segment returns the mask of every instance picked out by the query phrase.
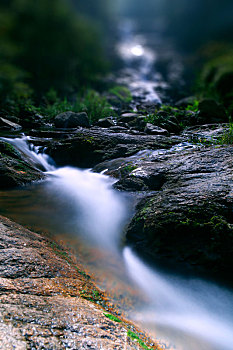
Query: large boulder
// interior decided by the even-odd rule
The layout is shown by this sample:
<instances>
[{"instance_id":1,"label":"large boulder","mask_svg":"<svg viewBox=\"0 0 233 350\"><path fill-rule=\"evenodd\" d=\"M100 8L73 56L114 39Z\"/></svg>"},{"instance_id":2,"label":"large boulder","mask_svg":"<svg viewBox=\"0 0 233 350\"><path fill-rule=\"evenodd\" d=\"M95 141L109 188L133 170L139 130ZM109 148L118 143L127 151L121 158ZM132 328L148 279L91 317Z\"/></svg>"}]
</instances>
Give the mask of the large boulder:
<instances>
[{"instance_id":1,"label":"large boulder","mask_svg":"<svg viewBox=\"0 0 233 350\"><path fill-rule=\"evenodd\" d=\"M75 113L71 111L70 111L59 114L55 117L54 122L56 128L71 128L86 127L86 128L90 127L90 125L88 117L86 113L84 112L79 113Z\"/></svg>"},{"instance_id":2,"label":"large boulder","mask_svg":"<svg viewBox=\"0 0 233 350\"><path fill-rule=\"evenodd\" d=\"M198 270L223 277L227 280L233 282L232 272L233 260L233 187L232 181L233 163L233 146L217 148L214 147L190 150L183 153L158 155L156 162L145 161L140 163L140 172L152 175L164 174L159 191L152 193L139 203L136 214L128 228L127 235L127 244L131 245L141 254L163 264L167 264L194 267ZM129 176L127 174L125 185L127 185ZM133 176L134 171L129 175Z\"/></svg>"}]
</instances>

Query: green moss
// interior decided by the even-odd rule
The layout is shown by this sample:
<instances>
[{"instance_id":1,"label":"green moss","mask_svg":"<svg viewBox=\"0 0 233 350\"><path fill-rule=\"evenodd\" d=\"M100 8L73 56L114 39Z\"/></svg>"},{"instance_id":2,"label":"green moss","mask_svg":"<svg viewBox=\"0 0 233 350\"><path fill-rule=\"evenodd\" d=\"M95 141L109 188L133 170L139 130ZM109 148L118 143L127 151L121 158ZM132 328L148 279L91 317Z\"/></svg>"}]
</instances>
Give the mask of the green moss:
<instances>
[{"instance_id":1,"label":"green moss","mask_svg":"<svg viewBox=\"0 0 233 350\"><path fill-rule=\"evenodd\" d=\"M129 164L125 166L120 169L125 173L129 174L130 173L136 169L137 169L137 166L132 164Z\"/></svg>"},{"instance_id":2,"label":"green moss","mask_svg":"<svg viewBox=\"0 0 233 350\"><path fill-rule=\"evenodd\" d=\"M138 335L130 330L128 330L127 335L127 336L133 340L137 340L138 344L144 349L147 350L151 350L151 348L150 348L140 339Z\"/></svg>"},{"instance_id":3,"label":"green moss","mask_svg":"<svg viewBox=\"0 0 233 350\"><path fill-rule=\"evenodd\" d=\"M115 316L111 314L104 313L105 316L111 320L116 322L120 322L118 323L122 322L120 319Z\"/></svg>"},{"instance_id":4,"label":"green moss","mask_svg":"<svg viewBox=\"0 0 233 350\"><path fill-rule=\"evenodd\" d=\"M21 155L19 151L14 148L14 146L7 142L1 141L0 139L0 149L2 153L13 158L17 158L17 159L19 158L20 160L21 156Z\"/></svg>"},{"instance_id":5,"label":"green moss","mask_svg":"<svg viewBox=\"0 0 233 350\"><path fill-rule=\"evenodd\" d=\"M83 289L83 290L79 293L81 297L85 299L94 303L96 303L100 305L104 304L104 302L101 294L96 290Z\"/></svg>"}]
</instances>

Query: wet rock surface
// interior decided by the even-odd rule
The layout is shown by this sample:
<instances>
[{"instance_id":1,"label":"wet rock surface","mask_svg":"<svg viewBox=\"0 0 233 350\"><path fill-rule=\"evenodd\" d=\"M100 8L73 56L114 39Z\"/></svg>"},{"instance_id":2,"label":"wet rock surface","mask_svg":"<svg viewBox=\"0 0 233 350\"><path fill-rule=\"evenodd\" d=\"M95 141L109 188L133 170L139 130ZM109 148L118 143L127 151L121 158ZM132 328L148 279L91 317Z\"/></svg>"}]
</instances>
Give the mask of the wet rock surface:
<instances>
[{"instance_id":1,"label":"wet rock surface","mask_svg":"<svg viewBox=\"0 0 233 350\"><path fill-rule=\"evenodd\" d=\"M0 230L1 234L0 245L1 250L0 271L0 349L7 349L78 349L82 350L87 349L110 349L118 350L127 349L141 349L142 347L128 336L128 327L124 321L116 322L106 317L102 308L97 304L102 302L102 292L98 290L90 280L89 276L82 271L80 264L57 244L42 236L26 229L1 216L0 221Z\"/></svg>"},{"instance_id":2,"label":"wet rock surface","mask_svg":"<svg viewBox=\"0 0 233 350\"><path fill-rule=\"evenodd\" d=\"M2 189L20 186L31 183L31 182L40 180L44 178L44 174L33 166L27 159L23 158L21 154L14 147L8 143L0 140L0 188Z\"/></svg>"},{"instance_id":3,"label":"wet rock surface","mask_svg":"<svg viewBox=\"0 0 233 350\"><path fill-rule=\"evenodd\" d=\"M59 114L55 117L54 122L56 128L70 128L85 127L89 127L89 120L87 115L85 112L79 113L75 113L71 111L70 111Z\"/></svg>"},{"instance_id":4,"label":"wet rock surface","mask_svg":"<svg viewBox=\"0 0 233 350\"><path fill-rule=\"evenodd\" d=\"M0 130L7 130L16 131L22 129L22 127L18 124L10 120L0 117Z\"/></svg>"},{"instance_id":5,"label":"wet rock surface","mask_svg":"<svg viewBox=\"0 0 233 350\"><path fill-rule=\"evenodd\" d=\"M233 146L213 147L189 150L182 153L158 155L153 161L145 161L138 164L131 161L131 174L120 180L120 186L128 184L128 177L151 179L152 184L155 177L160 175L163 180L159 190L140 202L136 214L128 228L127 237L128 244L130 244L141 253L164 262L174 262L192 266L203 271L207 271L209 275L216 274L232 282L233 246L233 184L232 180L233 160ZM141 190L146 190L142 186Z\"/></svg>"},{"instance_id":6,"label":"wet rock surface","mask_svg":"<svg viewBox=\"0 0 233 350\"><path fill-rule=\"evenodd\" d=\"M177 136L172 137L148 135L138 133L136 134L130 132L114 132L109 129L104 129L96 127L89 129L77 129L76 134L67 140L53 141L49 144L47 151L52 157L58 165L73 165L81 167L91 167L106 160L129 156L134 154L143 149L152 149L169 148L172 146L181 142L182 138Z\"/></svg>"}]
</instances>

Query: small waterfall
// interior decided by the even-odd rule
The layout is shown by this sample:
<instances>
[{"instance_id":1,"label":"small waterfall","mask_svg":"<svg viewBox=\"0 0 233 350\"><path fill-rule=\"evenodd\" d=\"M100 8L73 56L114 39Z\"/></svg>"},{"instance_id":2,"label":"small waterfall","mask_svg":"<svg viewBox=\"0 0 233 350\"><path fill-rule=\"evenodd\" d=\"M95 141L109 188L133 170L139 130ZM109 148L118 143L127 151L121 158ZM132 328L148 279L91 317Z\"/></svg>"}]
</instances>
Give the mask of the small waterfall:
<instances>
[{"instance_id":1,"label":"small waterfall","mask_svg":"<svg viewBox=\"0 0 233 350\"><path fill-rule=\"evenodd\" d=\"M38 228L41 221L46 222L50 225L54 222L55 231L64 228L63 233L71 232L73 236L78 235L85 242L90 243L90 251L95 250L107 253L104 267L105 271L116 261L120 266L115 265L110 278L115 282L117 276L123 280L134 290L141 292L147 300L135 305L136 311L131 317L141 322L142 326L156 333L156 337L172 341L176 350L231 350L233 342L233 296L231 292L204 281L196 280L187 280L174 276L168 276L149 267L134 254L130 248L125 248L122 256L119 252L119 242L121 238L123 229L129 217L130 208L123 194L116 191L112 188L115 180L103 174L94 173L90 170L85 170L69 167L56 168L49 156L41 152L41 148L32 145L32 138L27 137L12 139L3 139L13 145L36 166L44 170L47 175L47 180L40 184L28 189L26 196L27 200L25 207L26 225L33 217ZM21 216L25 198L16 201L9 199L10 206L15 205ZM36 191L36 187L45 194L40 197ZM7 197L2 199L2 203L6 206ZM21 189L18 195L23 198ZM35 201L37 206L35 211Z\"/></svg>"},{"instance_id":2,"label":"small waterfall","mask_svg":"<svg viewBox=\"0 0 233 350\"><path fill-rule=\"evenodd\" d=\"M112 186L117 180L99 173L94 173L89 170L83 170L76 168L68 167L56 168L52 159L38 148L32 144L33 139L29 137L23 137L12 139L3 138L1 139L11 144L16 148L38 168L44 171L50 176L49 183L49 190L59 201L68 203L68 207L70 211L70 219L74 228L74 232L78 230L79 234L88 241L92 241L96 245L113 250L117 250L121 232L126 221L128 214L126 203L118 192L113 190Z\"/></svg>"},{"instance_id":3,"label":"small waterfall","mask_svg":"<svg viewBox=\"0 0 233 350\"><path fill-rule=\"evenodd\" d=\"M32 141L32 138L28 136L23 136L25 137L11 139L7 138L1 138L2 140L7 142L11 144L33 163L35 167L39 168L41 170L46 171L50 171L55 169L54 163L52 159L48 155L43 152L40 152L41 148L42 147L36 146L34 146L31 141Z\"/></svg>"},{"instance_id":4,"label":"small waterfall","mask_svg":"<svg viewBox=\"0 0 233 350\"><path fill-rule=\"evenodd\" d=\"M50 188L56 195L62 197L62 201L66 200L72 214L70 219L74 228L77 227L80 235L85 239L92 242L105 249L117 250L120 237L128 215L128 210L125 202L120 194L111 187L116 180L105 175L91 172L91 170L85 170L69 167L64 167L49 173L52 175Z\"/></svg>"}]
</instances>

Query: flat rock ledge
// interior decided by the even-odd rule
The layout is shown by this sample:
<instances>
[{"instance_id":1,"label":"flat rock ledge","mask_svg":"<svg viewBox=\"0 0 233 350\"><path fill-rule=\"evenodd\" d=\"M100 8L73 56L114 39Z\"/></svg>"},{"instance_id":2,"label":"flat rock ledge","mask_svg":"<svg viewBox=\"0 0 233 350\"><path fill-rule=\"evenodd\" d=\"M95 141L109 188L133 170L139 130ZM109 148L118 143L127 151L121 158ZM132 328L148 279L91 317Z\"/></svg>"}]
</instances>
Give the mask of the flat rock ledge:
<instances>
[{"instance_id":1,"label":"flat rock ledge","mask_svg":"<svg viewBox=\"0 0 233 350\"><path fill-rule=\"evenodd\" d=\"M106 311L99 304L104 302L103 294L91 281L89 276L82 270L80 265L60 246L46 238L30 231L4 217L0 216L0 247L1 251L0 260L0 348L5 350L44 349L50 350L67 349L92 349L100 350L145 349L138 340L133 337L129 330L134 330L133 326L123 320L116 322L105 316ZM154 343L148 349L159 349Z\"/></svg>"}]
</instances>

